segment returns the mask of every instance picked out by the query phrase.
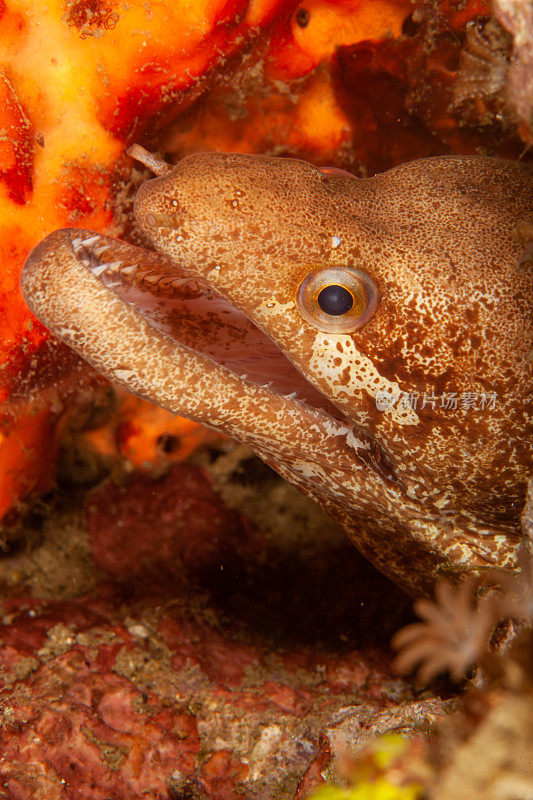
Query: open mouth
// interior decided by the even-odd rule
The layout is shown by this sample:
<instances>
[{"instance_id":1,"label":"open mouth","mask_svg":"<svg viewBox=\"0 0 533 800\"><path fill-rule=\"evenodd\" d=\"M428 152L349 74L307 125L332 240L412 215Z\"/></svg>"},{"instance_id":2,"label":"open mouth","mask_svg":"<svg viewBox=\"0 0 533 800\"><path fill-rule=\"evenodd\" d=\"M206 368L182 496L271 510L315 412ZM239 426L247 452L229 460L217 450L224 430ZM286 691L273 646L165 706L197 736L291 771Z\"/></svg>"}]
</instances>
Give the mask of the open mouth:
<instances>
[{"instance_id":1,"label":"open mouth","mask_svg":"<svg viewBox=\"0 0 533 800\"><path fill-rule=\"evenodd\" d=\"M107 289L132 308L153 328L183 346L226 368L244 381L264 388L276 394L324 412L341 422L347 422L341 412L295 368L269 337L228 301L215 292L208 284L187 273L174 261L164 255L125 243L100 234L74 230L70 232L72 247L77 260L102 282Z\"/></svg>"}]
</instances>

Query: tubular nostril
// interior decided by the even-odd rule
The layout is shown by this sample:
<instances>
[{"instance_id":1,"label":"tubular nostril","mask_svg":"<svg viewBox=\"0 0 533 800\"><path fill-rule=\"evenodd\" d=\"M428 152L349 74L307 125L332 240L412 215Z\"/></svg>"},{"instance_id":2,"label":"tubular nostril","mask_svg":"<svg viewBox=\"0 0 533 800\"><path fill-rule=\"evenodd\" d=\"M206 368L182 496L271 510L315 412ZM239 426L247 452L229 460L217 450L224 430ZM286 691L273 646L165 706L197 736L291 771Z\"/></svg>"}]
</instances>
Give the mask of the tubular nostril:
<instances>
[{"instance_id":1,"label":"tubular nostril","mask_svg":"<svg viewBox=\"0 0 533 800\"><path fill-rule=\"evenodd\" d=\"M130 157L138 161L148 168L158 176L163 176L167 175L172 171L173 167L161 159L138 144L134 144L128 148L127 153Z\"/></svg>"}]
</instances>

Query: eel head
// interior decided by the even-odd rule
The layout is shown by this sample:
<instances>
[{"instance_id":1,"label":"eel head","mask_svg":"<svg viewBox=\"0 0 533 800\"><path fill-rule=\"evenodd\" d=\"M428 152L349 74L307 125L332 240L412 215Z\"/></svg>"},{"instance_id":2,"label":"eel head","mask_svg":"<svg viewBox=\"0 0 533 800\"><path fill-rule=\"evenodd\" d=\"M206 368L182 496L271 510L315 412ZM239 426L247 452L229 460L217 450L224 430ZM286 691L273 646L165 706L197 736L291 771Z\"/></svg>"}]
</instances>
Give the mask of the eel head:
<instances>
[{"instance_id":1,"label":"eel head","mask_svg":"<svg viewBox=\"0 0 533 800\"><path fill-rule=\"evenodd\" d=\"M519 517L531 460L531 325L533 289L531 272L521 265L525 231L532 231L532 171L523 164L481 157L449 156L415 161L369 179L358 179L339 170L322 170L299 160L216 153L192 155L171 168L135 146L132 151L159 175L141 185L134 207L139 224L156 248L154 252L87 231L65 229L50 235L27 258L21 284L31 310L57 335L114 382L173 411L217 428L248 444L285 477L315 499L343 526L362 552L383 572L412 592L429 592L437 575L453 577L486 567L514 568L520 537Z\"/></svg>"}]
</instances>

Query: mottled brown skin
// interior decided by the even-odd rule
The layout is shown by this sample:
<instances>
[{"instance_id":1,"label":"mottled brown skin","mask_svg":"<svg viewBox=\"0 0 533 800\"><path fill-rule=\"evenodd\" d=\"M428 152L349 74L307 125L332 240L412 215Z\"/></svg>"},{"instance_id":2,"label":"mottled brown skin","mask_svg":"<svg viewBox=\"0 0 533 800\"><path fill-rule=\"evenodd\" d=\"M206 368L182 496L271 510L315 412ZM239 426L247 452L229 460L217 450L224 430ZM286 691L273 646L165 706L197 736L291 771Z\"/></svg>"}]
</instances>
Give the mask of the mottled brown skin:
<instances>
[{"instance_id":1,"label":"mottled brown skin","mask_svg":"<svg viewBox=\"0 0 533 800\"><path fill-rule=\"evenodd\" d=\"M136 202L136 217L162 256L95 235L67 230L54 233L32 252L23 271L22 287L30 307L55 333L112 380L172 410L218 428L247 443L282 474L320 502L340 522L363 553L385 573L412 592L428 592L438 574L452 577L487 566L513 567L520 536L519 518L531 463L532 334L533 285L531 271L519 264L525 246L519 234L533 218L533 177L528 166L494 159L458 156L418 160L367 180L322 172L302 161L227 154L192 155L141 187ZM322 333L302 318L294 299L299 285L308 272L331 265L354 267L367 273L379 287L380 303L365 326L349 334ZM231 334L225 326L229 305L219 300L219 316L162 307L162 296L183 294L182 286L169 290L174 276L197 275L200 296L210 285L245 316L234 313ZM264 355L275 380L272 387L257 385L269 379L251 362L244 378L230 356L236 347ZM442 408L442 395L496 393L494 408ZM376 391L418 393L418 408L377 409ZM140 310L139 296L148 292L157 311ZM262 329L286 357L276 354ZM286 396L292 384L299 396Z\"/></svg>"}]
</instances>

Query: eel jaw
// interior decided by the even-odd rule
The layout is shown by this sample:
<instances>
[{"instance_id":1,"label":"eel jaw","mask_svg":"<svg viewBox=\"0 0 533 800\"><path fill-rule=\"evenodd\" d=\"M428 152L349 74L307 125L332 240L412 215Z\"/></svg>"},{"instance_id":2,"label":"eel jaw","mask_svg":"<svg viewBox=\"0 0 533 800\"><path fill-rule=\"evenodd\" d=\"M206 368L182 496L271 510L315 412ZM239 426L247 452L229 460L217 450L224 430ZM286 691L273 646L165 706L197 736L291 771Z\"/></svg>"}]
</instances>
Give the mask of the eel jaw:
<instances>
[{"instance_id":1,"label":"eel jaw","mask_svg":"<svg viewBox=\"0 0 533 800\"><path fill-rule=\"evenodd\" d=\"M299 403L322 410L345 424L349 424L338 409L294 367L290 361L267 335L208 284L184 271L175 262L163 255L127 246L115 240L107 240L97 233L87 236L72 235L72 248L78 261L100 280L107 289L131 307L154 329L226 368L242 380Z\"/></svg>"},{"instance_id":2,"label":"eel jaw","mask_svg":"<svg viewBox=\"0 0 533 800\"><path fill-rule=\"evenodd\" d=\"M85 240L74 237L71 245L78 259L114 294L128 304L155 329L228 370L242 381L266 391L280 399L293 402L296 406L320 411L330 419L329 427L333 431L336 424L356 437L372 455L366 462L386 481L396 480L392 461L368 435L358 428L316 387L299 371L272 340L244 314L207 284L182 270L168 257L135 248L124 251L124 244L111 240L112 244L101 243L100 237L89 237L89 251ZM111 261L114 252L120 258Z\"/></svg>"},{"instance_id":3,"label":"eel jaw","mask_svg":"<svg viewBox=\"0 0 533 800\"><path fill-rule=\"evenodd\" d=\"M112 340L112 315L141 323L144 337L176 348L182 358L200 362L192 367L192 377L201 378L200 370L213 369L221 380L227 376L232 382L261 392L264 403L277 399L291 403L294 408L317 409L342 425L347 423L336 407L298 371L271 340L244 315L206 284L187 273L166 256L131 245L96 232L78 229L62 229L51 234L31 251L24 265L21 276L22 293L30 309L52 332L113 381L123 383L108 364L112 355L105 341L106 333ZM216 425L216 410L213 406L213 419L201 414L201 422ZM185 408L176 412L194 418L194 414Z\"/></svg>"},{"instance_id":4,"label":"eel jaw","mask_svg":"<svg viewBox=\"0 0 533 800\"><path fill-rule=\"evenodd\" d=\"M30 309L54 334L114 383L173 412L208 425L250 445L282 473L282 465L296 459L304 465L314 463L326 472L336 462L341 477L362 470L371 472L369 493L377 498L385 486L397 483L390 460L369 436L356 428L322 393L305 379L270 339L243 314L201 282L187 274L171 258L90 231L65 229L52 233L30 253L22 271L21 288Z\"/></svg>"}]
</instances>

